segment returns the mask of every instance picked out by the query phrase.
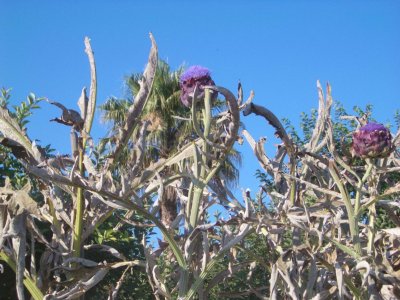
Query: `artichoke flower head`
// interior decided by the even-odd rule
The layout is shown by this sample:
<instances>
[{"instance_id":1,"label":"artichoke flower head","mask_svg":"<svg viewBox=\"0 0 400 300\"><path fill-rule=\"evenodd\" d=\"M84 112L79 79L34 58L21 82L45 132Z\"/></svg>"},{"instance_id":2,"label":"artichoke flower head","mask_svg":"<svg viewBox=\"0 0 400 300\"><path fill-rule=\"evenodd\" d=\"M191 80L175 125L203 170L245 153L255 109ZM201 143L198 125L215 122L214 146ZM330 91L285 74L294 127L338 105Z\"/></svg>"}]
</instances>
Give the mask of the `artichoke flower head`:
<instances>
[{"instance_id":1,"label":"artichoke flower head","mask_svg":"<svg viewBox=\"0 0 400 300\"><path fill-rule=\"evenodd\" d=\"M207 68L197 65L190 67L182 74L180 78L181 98L180 98L183 105L187 107L191 107L193 99L193 94L197 84L199 90L198 97L200 99L204 97L204 86L211 85L215 85L214 81L212 80L210 71Z\"/></svg>"},{"instance_id":2,"label":"artichoke flower head","mask_svg":"<svg viewBox=\"0 0 400 300\"><path fill-rule=\"evenodd\" d=\"M353 155L364 159L371 158L381 158L388 157L393 150L392 143L392 137L390 132L388 128L381 124L370 122L353 133L352 150Z\"/></svg>"}]
</instances>

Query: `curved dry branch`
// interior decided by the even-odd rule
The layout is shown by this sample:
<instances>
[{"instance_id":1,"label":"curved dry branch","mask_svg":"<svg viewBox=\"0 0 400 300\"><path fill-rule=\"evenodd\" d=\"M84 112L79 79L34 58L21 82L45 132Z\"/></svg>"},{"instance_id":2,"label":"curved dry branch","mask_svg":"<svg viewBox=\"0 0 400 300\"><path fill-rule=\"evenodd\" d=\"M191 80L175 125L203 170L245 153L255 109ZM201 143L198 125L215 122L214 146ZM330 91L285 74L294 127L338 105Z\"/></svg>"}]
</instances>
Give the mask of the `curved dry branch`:
<instances>
[{"instance_id":1,"label":"curved dry branch","mask_svg":"<svg viewBox=\"0 0 400 300\"><path fill-rule=\"evenodd\" d=\"M294 145L292 141L288 135L284 127L277 117L268 109L262 106L251 103L244 108L243 113L244 116L248 116L252 113L264 117L270 125L274 127L276 130L275 134L283 141L286 148L290 156L295 153L295 149Z\"/></svg>"}]
</instances>

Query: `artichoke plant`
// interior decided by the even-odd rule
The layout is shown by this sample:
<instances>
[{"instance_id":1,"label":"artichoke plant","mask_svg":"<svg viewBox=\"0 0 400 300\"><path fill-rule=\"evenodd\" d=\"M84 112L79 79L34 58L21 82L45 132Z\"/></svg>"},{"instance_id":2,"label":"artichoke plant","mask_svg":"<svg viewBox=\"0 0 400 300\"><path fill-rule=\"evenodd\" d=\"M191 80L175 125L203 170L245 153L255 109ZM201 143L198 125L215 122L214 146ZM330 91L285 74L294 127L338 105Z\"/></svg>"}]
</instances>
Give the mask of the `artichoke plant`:
<instances>
[{"instance_id":1,"label":"artichoke plant","mask_svg":"<svg viewBox=\"0 0 400 300\"><path fill-rule=\"evenodd\" d=\"M319 106L312 132L306 144L301 144L294 139L272 111L253 102L253 92L245 102L240 84L237 98L226 88L215 86L208 69L198 66L191 67L180 78L182 106L190 107L191 118L175 117L192 125L194 132L176 151L147 162L145 153L153 146L147 137L151 120L141 117L150 98L156 76L158 57L157 45L151 34L152 45L147 65L139 84L139 89L118 126L107 153L99 156L92 148L90 135L96 102L97 79L93 53L88 38L85 43L90 65L91 83L88 98L84 88L78 104L81 114L55 101L48 101L62 110L62 116L53 120L71 127L72 156L48 156L28 135L17 115L5 105L0 105L0 145L8 148L35 184L18 187L4 176L4 186L0 187L0 257L15 273L15 283L18 299L25 299L25 287L33 299L77 299L104 285L108 274L120 269L120 279L107 286L108 300L123 299L119 292L129 270L144 273L156 299L221 299L251 297L265 299L399 299L400 273L400 217L393 212L399 207L400 184L398 180L400 163L399 150L389 156L393 148L399 149L400 129L391 141L390 131L382 125L371 123L359 129L353 136L353 153L366 160L365 168L343 160L336 144L331 109L333 101L329 84L325 96L318 82ZM254 196L247 190L239 200L227 187L225 178L218 175L239 136L240 110L244 116L254 114L263 117L273 128L280 142L273 157L264 148L265 139L256 140L244 129L241 134L247 141L264 171L268 183ZM111 218L123 215L120 221L134 229L150 225L158 228L163 236L158 246L143 238L140 245L144 255L137 258L128 258L107 242L91 238L99 227ZM180 199L179 211L167 226L158 213L162 199L170 187ZM387 209L395 227L382 229L377 226L375 207ZM226 110L216 113L214 99L218 92L226 101ZM213 219L210 214L216 205L224 211ZM144 299L139 291L128 299ZM369 158L389 157L377 163ZM107 255L105 260L88 252ZM31 197L40 193L40 202ZM240 284L231 284L233 280L240 280ZM364 219L368 210L368 224ZM120 230L118 224L111 231Z\"/></svg>"}]
</instances>

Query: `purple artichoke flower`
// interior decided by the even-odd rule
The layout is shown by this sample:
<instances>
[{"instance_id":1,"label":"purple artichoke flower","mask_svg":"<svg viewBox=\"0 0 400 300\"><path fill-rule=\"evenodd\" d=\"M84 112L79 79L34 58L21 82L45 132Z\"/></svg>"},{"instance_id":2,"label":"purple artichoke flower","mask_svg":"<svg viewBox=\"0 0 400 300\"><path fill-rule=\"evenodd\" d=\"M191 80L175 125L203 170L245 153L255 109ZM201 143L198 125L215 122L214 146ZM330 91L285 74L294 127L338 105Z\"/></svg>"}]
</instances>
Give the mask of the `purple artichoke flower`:
<instances>
[{"instance_id":1,"label":"purple artichoke flower","mask_svg":"<svg viewBox=\"0 0 400 300\"><path fill-rule=\"evenodd\" d=\"M200 99L204 97L204 86L211 85L215 85L214 81L212 80L210 71L206 68L196 65L189 68L181 75L180 79L181 97L181 101L183 105L187 107L191 107L193 98L194 89L198 84L198 98Z\"/></svg>"},{"instance_id":2,"label":"purple artichoke flower","mask_svg":"<svg viewBox=\"0 0 400 300\"><path fill-rule=\"evenodd\" d=\"M391 152L393 150L392 145L392 137L390 132L384 125L371 122L364 126L363 126L353 133L353 140L352 147L353 155L357 156L364 159L367 158L380 158L387 157Z\"/></svg>"}]
</instances>

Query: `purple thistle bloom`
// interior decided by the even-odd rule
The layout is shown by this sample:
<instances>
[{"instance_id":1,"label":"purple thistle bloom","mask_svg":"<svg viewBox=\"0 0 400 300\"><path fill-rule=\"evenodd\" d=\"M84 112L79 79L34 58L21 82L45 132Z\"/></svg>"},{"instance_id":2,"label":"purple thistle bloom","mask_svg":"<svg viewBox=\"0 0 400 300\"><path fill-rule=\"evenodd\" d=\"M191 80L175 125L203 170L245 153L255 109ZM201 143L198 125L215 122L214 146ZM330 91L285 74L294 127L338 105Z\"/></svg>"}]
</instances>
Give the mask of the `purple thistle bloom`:
<instances>
[{"instance_id":1,"label":"purple thistle bloom","mask_svg":"<svg viewBox=\"0 0 400 300\"><path fill-rule=\"evenodd\" d=\"M387 157L391 152L393 150L392 145L392 137L389 130L383 125L371 122L364 126L363 126L353 133L353 137L352 150L354 155L363 158L380 158Z\"/></svg>"},{"instance_id":2,"label":"purple thistle bloom","mask_svg":"<svg viewBox=\"0 0 400 300\"><path fill-rule=\"evenodd\" d=\"M204 86L211 85L215 85L214 81L212 80L210 71L206 68L196 65L189 68L181 75L180 79L181 97L181 101L183 105L187 107L191 107L192 103L194 90L197 84L199 90L198 97L203 99L204 95Z\"/></svg>"}]
</instances>

